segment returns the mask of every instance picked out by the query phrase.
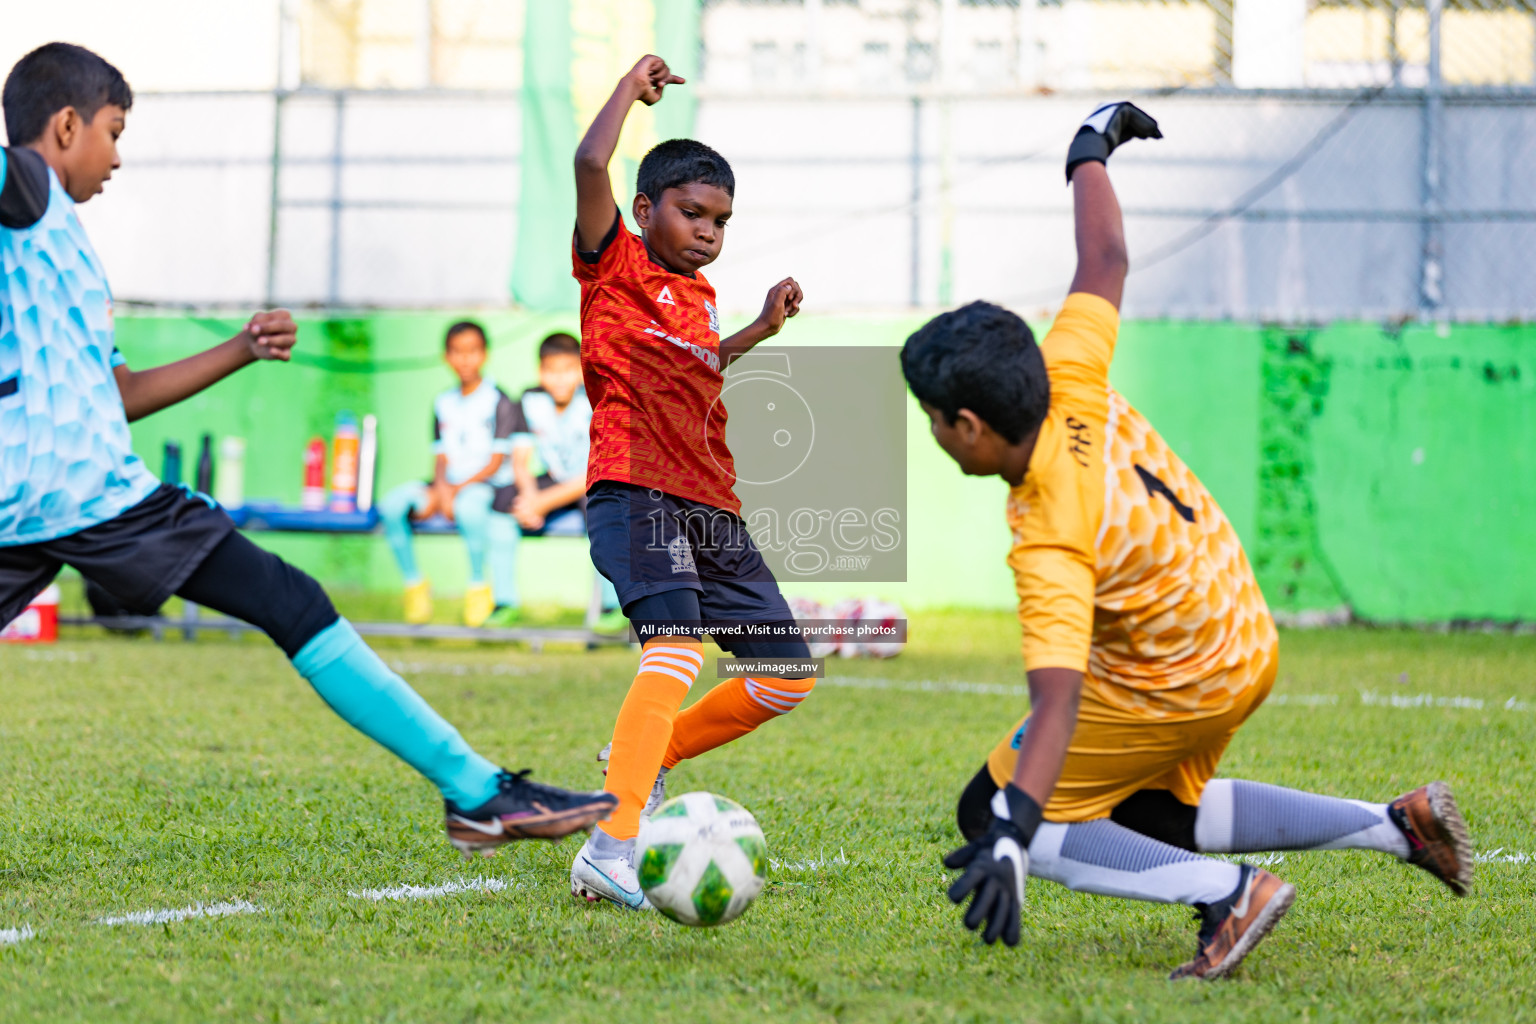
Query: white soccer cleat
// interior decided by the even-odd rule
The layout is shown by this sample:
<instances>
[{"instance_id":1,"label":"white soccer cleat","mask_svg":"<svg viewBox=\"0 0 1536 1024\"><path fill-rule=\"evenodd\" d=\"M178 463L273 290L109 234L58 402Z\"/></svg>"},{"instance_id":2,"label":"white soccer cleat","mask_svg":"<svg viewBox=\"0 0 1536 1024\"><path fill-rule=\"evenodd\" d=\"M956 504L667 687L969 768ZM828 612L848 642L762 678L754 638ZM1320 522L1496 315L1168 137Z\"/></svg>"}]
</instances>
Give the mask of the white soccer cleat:
<instances>
[{"instance_id":1,"label":"white soccer cleat","mask_svg":"<svg viewBox=\"0 0 1536 1024\"><path fill-rule=\"evenodd\" d=\"M641 887L636 873L628 857L608 858L595 854L590 838L578 852L573 862L570 876L573 895L591 903L605 900L631 910L648 910L653 909Z\"/></svg>"},{"instance_id":2,"label":"white soccer cleat","mask_svg":"<svg viewBox=\"0 0 1536 1024\"><path fill-rule=\"evenodd\" d=\"M648 821L655 810L666 799L665 786L665 780L669 769L663 767L659 771L651 793L640 815L640 820L642 824ZM602 772L605 777L608 773L608 762L610 758L612 742L602 748L597 757L598 762L602 764Z\"/></svg>"}]
</instances>

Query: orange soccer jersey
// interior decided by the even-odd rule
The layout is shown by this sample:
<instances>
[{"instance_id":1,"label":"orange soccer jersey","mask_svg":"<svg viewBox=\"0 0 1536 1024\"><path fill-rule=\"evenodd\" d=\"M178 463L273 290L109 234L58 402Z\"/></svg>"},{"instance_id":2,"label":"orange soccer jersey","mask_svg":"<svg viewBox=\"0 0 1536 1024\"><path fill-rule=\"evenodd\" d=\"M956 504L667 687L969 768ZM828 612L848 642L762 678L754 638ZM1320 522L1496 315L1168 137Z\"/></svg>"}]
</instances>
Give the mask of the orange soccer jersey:
<instances>
[{"instance_id":1,"label":"orange soccer jersey","mask_svg":"<svg viewBox=\"0 0 1536 1024\"><path fill-rule=\"evenodd\" d=\"M675 273L651 260L642 240L628 230L616 208L615 223L596 255L573 251L573 271L581 286L582 363L585 387L593 409L587 485L606 480L634 484L737 513L741 505L734 493L734 464L725 442L726 413L719 400L722 387L719 328L714 289L703 276Z\"/></svg>"},{"instance_id":2,"label":"orange soccer jersey","mask_svg":"<svg viewBox=\"0 0 1536 1024\"><path fill-rule=\"evenodd\" d=\"M1008 561L1016 577L1026 668L1066 667L1085 671L1085 713L1095 704L1112 717L1174 721L1219 717L1252 699L1250 688L1272 676L1277 640L1273 622L1236 533L1208 491L1135 409L1107 384L1118 327L1118 313L1110 303L1091 294L1071 294L1041 347L1051 386L1050 407L1023 482L1009 493L1008 518L1015 542Z\"/></svg>"}]
</instances>

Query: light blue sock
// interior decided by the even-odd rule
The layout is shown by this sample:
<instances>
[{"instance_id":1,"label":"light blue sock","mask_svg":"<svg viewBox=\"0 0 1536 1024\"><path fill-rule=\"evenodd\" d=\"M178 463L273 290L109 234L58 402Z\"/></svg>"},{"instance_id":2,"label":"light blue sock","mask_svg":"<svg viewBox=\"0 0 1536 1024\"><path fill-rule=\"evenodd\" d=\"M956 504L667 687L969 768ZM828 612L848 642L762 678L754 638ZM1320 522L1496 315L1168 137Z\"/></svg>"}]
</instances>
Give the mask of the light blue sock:
<instances>
[{"instance_id":1,"label":"light blue sock","mask_svg":"<svg viewBox=\"0 0 1536 1024\"><path fill-rule=\"evenodd\" d=\"M313 637L292 659L295 667L334 711L359 731L384 746L433 782L446 798L464 810L478 807L497 793L499 768L469 747L461 735L370 649L347 620L342 618Z\"/></svg>"},{"instance_id":2,"label":"light blue sock","mask_svg":"<svg viewBox=\"0 0 1536 1024\"><path fill-rule=\"evenodd\" d=\"M485 484L473 484L461 489L454 501L454 517L457 528L465 543L469 559L469 583L478 585L484 582L485 561L488 544L488 521L491 516L491 504L494 493L491 487Z\"/></svg>"},{"instance_id":3,"label":"light blue sock","mask_svg":"<svg viewBox=\"0 0 1536 1024\"><path fill-rule=\"evenodd\" d=\"M495 603L498 606L518 607L520 603L516 574L518 548L521 538L520 526L511 514L493 513L489 516L488 531L488 549Z\"/></svg>"},{"instance_id":4,"label":"light blue sock","mask_svg":"<svg viewBox=\"0 0 1536 1024\"><path fill-rule=\"evenodd\" d=\"M421 582L421 577L414 555L410 514L425 495L425 487L419 483L407 483L393 489L379 502L378 510L388 544L407 586Z\"/></svg>"}]
</instances>

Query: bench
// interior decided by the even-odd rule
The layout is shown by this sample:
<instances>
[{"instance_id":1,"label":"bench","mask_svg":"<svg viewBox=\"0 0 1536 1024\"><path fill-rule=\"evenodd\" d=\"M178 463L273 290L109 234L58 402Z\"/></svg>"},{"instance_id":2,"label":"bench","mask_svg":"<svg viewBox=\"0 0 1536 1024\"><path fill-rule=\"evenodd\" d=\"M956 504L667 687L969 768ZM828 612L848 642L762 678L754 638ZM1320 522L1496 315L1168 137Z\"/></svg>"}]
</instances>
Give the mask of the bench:
<instances>
[{"instance_id":1,"label":"bench","mask_svg":"<svg viewBox=\"0 0 1536 1024\"><path fill-rule=\"evenodd\" d=\"M599 646L630 643L627 635L598 634L592 628L602 611L602 587L594 572L594 582L583 627L516 627L500 628L378 622L353 622L360 635L527 643L537 652L548 642L577 643L591 650ZM251 502L239 508L226 510L238 529L249 532L279 532L365 535L382 531L376 507L352 512L298 509L275 502ZM198 605L185 601L181 620L174 622L162 616L132 616L112 618L61 618L62 625L101 625L113 629L147 629L159 640L167 629L180 629L186 639L193 639L199 630L227 631L232 637L256 628L228 617L204 618ZM550 516L539 531L523 530L524 537L584 537L585 519L578 511L570 510ZM414 532L425 535L456 534L455 524L443 516L434 516L412 524Z\"/></svg>"}]
</instances>

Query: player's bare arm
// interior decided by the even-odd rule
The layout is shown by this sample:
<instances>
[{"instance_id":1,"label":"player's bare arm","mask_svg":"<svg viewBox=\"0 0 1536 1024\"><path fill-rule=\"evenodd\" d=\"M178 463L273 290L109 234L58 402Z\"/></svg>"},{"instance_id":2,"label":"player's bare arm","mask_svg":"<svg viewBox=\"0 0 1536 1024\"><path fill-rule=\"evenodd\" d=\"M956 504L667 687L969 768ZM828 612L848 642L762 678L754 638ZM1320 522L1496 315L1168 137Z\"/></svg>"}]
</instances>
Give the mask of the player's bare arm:
<instances>
[{"instance_id":1,"label":"player's bare arm","mask_svg":"<svg viewBox=\"0 0 1536 1024\"><path fill-rule=\"evenodd\" d=\"M1118 146L1131 139L1163 137L1154 119L1133 104L1120 101L1097 108L1082 125L1068 149L1066 177L1073 189L1075 236L1078 261L1070 291L1098 295L1119 309L1128 267L1123 221L1118 201L1107 174L1107 159Z\"/></svg>"},{"instance_id":2,"label":"player's bare arm","mask_svg":"<svg viewBox=\"0 0 1536 1024\"><path fill-rule=\"evenodd\" d=\"M577 218L576 239L578 248L584 251L596 250L613 224L616 206L607 167L616 149L623 125L630 108L637 101L650 105L659 101L667 84L684 84L684 79L672 73L663 58L647 54L620 81L594 120L576 151L575 174L577 189Z\"/></svg>"},{"instance_id":3,"label":"player's bare arm","mask_svg":"<svg viewBox=\"0 0 1536 1024\"><path fill-rule=\"evenodd\" d=\"M1073 177L1074 211L1077 263L1070 289L1072 293L1082 292L1099 296L1119 309L1128 268L1128 256L1125 243L1122 214L1105 165L1100 163L1086 163L1077 168Z\"/></svg>"},{"instance_id":4,"label":"player's bare arm","mask_svg":"<svg viewBox=\"0 0 1536 1024\"><path fill-rule=\"evenodd\" d=\"M513 517L526 529L540 529L549 512L579 500L586 491L586 481L584 475L541 489L532 473L532 447L521 446L514 449L512 456L514 481L517 491L511 510Z\"/></svg>"},{"instance_id":5,"label":"player's bare arm","mask_svg":"<svg viewBox=\"0 0 1536 1024\"><path fill-rule=\"evenodd\" d=\"M497 452L492 454L486 465L472 476L454 485L455 493L460 490L471 485L488 481L497 473L507 457L504 453Z\"/></svg>"},{"instance_id":6,"label":"player's bare arm","mask_svg":"<svg viewBox=\"0 0 1536 1024\"><path fill-rule=\"evenodd\" d=\"M296 341L297 328L288 310L256 313L241 332L233 338L204 352L164 366L136 372L124 366L117 367L114 373L128 420L134 421L173 405L201 391L234 372L257 361L289 361Z\"/></svg>"},{"instance_id":7,"label":"player's bare arm","mask_svg":"<svg viewBox=\"0 0 1536 1024\"><path fill-rule=\"evenodd\" d=\"M769 291L761 314L754 322L721 342L720 353L722 364L728 366L733 359L743 354L760 342L776 335L783 327L787 319L798 314L804 291L791 276L774 285Z\"/></svg>"},{"instance_id":8,"label":"player's bare arm","mask_svg":"<svg viewBox=\"0 0 1536 1024\"><path fill-rule=\"evenodd\" d=\"M1042 807L1047 804L1058 782L1071 738L1076 726L1083 678L1083 672L1064 668L1042 668L1027 672L1030 701L1029 725L1024 734L1012 783Z\"/></svg>"}]
</instances>

